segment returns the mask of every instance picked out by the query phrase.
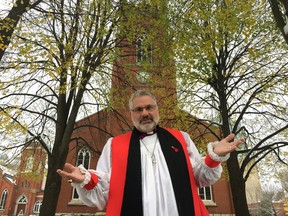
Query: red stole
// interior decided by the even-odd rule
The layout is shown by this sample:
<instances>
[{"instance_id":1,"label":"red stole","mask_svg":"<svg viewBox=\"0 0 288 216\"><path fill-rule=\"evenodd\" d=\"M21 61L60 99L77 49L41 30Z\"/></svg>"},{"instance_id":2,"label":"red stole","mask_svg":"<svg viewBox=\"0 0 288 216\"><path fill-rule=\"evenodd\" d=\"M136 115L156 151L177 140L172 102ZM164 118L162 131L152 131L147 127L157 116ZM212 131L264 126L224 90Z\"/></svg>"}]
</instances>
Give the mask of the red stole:
<instances>
[{"instance_id":1,"label":"red stole","mask_svg":"<svg viewBox=\"0 0 288 216\"><path fill-rule=\"evenodd\" d=\"M125 181L126 175L125 175L127 168L127 162L129 147L130 140L132 132L127 133L113 138L112 143L112 151L111 149L112 157L112 168L110 182L109 196L108 201L106 213L107 216L120 216L124 191ZM165 129L168 131L180 142L183 148L188 168L188 169L192 191L194 205L195 215L198 216L210 216L204 204L198 194L197 188L194 177L191 163L189 158L185 141L183 136L180 131L171 129Z\"/></svg>"}]
</instances>

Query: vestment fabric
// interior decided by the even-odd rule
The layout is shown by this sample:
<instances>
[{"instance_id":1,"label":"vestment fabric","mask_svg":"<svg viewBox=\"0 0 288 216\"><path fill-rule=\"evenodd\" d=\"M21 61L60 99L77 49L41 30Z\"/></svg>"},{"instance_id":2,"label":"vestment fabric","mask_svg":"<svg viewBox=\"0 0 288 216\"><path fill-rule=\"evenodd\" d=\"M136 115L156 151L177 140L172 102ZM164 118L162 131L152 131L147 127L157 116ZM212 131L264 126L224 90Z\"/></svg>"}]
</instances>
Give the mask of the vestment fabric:
<instances>
[{"instance_id":1,"label":"vestment fabric","mask_svg":"<svg viewBox=\"0 0 288 216\"><path fill-rule=\"evenodd\" d=\"M128 164L126 174L125 187L121 215L135 215L139 216L143 215L141 176L141 159L139 137L139 132L134 128L132 134L128 136L126 135L115 138L112 144L112 148L117 148L114 152L112 149L112 154L121 151L124 143L130 143L128 157L128 161L122 155L119 159L112 162L112 168L111 185L114 177L116 181L122 185L118 176L126 172L122 170L119 174L113 175L114 168L118 171L121 169L117 166L126 162ZM157 127L157 137L154 139L159 139L160 146L167 164L168 170L173 188L174 193L179 216L191 216L195 215L190 181L187 164L184 152L180 142L171 133L164 129ZM111 208L114 213L110 215L115 215L119 212L115 212L115 203L111 204L114 207L110 207L111 194L109 194L110 198L109 199L107 212L108 214ZM117 203L121 202L121 200L117 200ZM178 130L177 132L182 136L182 135ZM151 154L151 151L147 152ZM152 165L156 166L157 164Z\"/></svg>"},{"instance_id":2,"label":"vestment fabric","mask_svg":"<svg viewBox=\"0 0 288 216\"><path fill-rule=\"evenodd\" d=\"M136 175L141 175L141 196L139 196L142 202L144 216L178 216L179 203L177 206L177 198L175 195L173 185L168 167L159 141L156 141L155 153L157 164L155 165L152 164L151 157L146 148L140 144L141 172ZM93 175L97 175L99 180L95 188L91 190L87 190L79 185L75 184L75 186L80 197L86 205L93 206L97 206L100 210L106 207L109 193L112 197L119 192L112 191L112 188L117 188L117 181L113 182L113 179L111 179L112 163L114 156L111 149L113 139L110 138L104 148L96 170L88 170ZM187 133L181 132L184 141L187 148L187 157L192 165L194 173L193 173L196 184L201 187L210 185L219 179L222 169L220 165L211 168L205 164L204 159L201 158L194 144ZM157 134L143 138L143 142L145 142L148 149L152 152ZM126 177L123 173L119 178L119 182L124 181ZM118 155L125 157L125 154L118 152ZM176 150L180 148L173 146ZM111 186L111 191L108 191Z\"/></svg>"}]
</instances>

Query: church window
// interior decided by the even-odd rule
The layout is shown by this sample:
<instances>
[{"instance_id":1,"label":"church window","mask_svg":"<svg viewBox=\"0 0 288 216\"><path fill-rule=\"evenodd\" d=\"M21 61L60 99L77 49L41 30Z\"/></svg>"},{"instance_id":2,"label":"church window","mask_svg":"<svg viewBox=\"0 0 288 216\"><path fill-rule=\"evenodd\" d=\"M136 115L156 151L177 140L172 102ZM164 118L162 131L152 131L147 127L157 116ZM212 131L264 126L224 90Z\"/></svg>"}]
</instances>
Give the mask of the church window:
<instances>
[{"instance_id":1,"label":"church window","mask_svg":"<svg viewBox=\"0 0 288 216\"><path fill-rule=\"evenodd\" d=\"M91 154L87 147L83 147L85 148L80 149L77 156L76 166L78 166L82 164L86 169L89 169L90 165ZM73 188L72 197L74 199L79 199L79 196L75 188Z\"/></svg>"},{"instance_id":2,"label":"church window","mask_svg":"<svg viewBox=\"0 0 288 216\"><path fill-rule=\"evenodd\" d=\"M152 47L151 43L147 42L146 37L144 36L140 36L137 41L136 54L136 62L139 63L152 63Z\"/></svg>"},{"instance_id":3,"label":"church window","mask_svg":"<svg viewBox=\"0 0 288 216\"><path fill-rule=\"evenodd\" d=\"M198 191L198 193L202 200L212 200L211 186L210 188L209 186L207 187L199 188Z\"/></svg>"},{"instance_id":4,"label":"church window","mask_svg":"<svg viewBox=\"0 0 288 216\"><path fill-rule=\"evenodd\" d=\"M81 149L80 150L78 153L76 165L78 166L82 164L87 170L89 168L91 155L90 150L89 152L88 148L85 147Z\"/></svg>"},{"instance_id":5,"label":"church window","mask_svg":"<svg viewBox=\"0 0 288 216\"><path fill-rule=\"evenodd\" d=\"M18 203L19 204L27 204L27 199L25 195L23 195L19 198Z\"/></svg>"},{"instance_id":6,"label":"church window","mask_svg":"<svg viewBox=\"0 0 288 216\"><path fill-rule=\"evenodd\" d=\"M36 213L40 213L40 209L42 205L42 200L37 200L34 205L34 207L33 212Z\"/></svg>"},{"instance_id":7,"label":"church window","mask_svg":"<svg viewBox=\"0 0 288 216\"><path fill-rule=\"evenodd\" d=\"M79 196L77 192L76 188L73 188L73 191L72 196L74 200L77 199L79 199Z\"/></svg>"},{"instance_id":8,"label":"church window","mask_svg":"<svg viewBox=\"0 0 288 216\"><path fill-rule=\"evenodd\" d=\"M5 207L8 195L8 191L9 190L5 189L4 190L2 193L0 203L0 208L1 210L5 209Z\"/></svg>"},{"instance_id":9,"label":"church window","mask_svg":"<svg viewBox=\"0 0 288 216\"><path fill-rule=\"evenodd\" d=\"M24 188L29 188L30 186L30 182L26 180L21 183L23 189Z\"/></svg>"},{"instance_id":10,"label":"church window","mask_svg":"<svg viewBox=\"0 0 288 216\"><path fill-rule=\"evenodd\" d=\"M32 156L31 156L27 158L26 161L25 172L32 172L33 170L34 157Z\"/></svg>"},{"instance_id":11,"label":"church window","mask_svg":"<svg viewBox=\"0 0 288 216\"><path fill-rule=\"evenodd\" d=\"M21 209L17 215L18 216L24 216L23 210Z\"/></svg>"}]
</instances>

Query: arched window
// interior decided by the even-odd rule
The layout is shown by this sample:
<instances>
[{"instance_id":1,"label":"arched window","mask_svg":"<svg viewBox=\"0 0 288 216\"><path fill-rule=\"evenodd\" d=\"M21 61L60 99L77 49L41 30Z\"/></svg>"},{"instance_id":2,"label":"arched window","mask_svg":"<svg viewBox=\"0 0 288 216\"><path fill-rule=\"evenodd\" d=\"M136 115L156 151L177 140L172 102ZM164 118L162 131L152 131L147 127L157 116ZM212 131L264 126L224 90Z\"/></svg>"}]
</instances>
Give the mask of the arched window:
<instances>
[{"instance_id":1,"label":"arched window","mask_svg":"<svg viewBox=\"0 0 288 216\"><path fill-rule=\"evenodd\" d=\"M25 172L32 172L33 171L34 157L33 156L29 156L26 160Z\"/></svg>"},{"instance_id":2,"label":"arched window","mask_svg":"<svg viewBox=\"0 0 288 216\"><path fill-rule=\"evenodd\" d=\"M30 186L30 182L26 180L25 180L22 182L21 183L22 188L29 188Z\"/></svg>"},{"instance_id":3,"label":"arched window","mask_svg":"<svg viewBox=\"0 0 288 216\"><path fill-rule=\"evenodd\" d=\"M22 195L18 200L18 204L27 204L27 199L25 195Z\"/></svg>"},{"instance_id":4,"label":"arched window","mask_svg":"<svg viewBox=\"0 0 288 216\"><path fill-rule=\"evenodd\" d=\"M90 165L90 161L91 155L90 151L85 147L83 147L78 153L76 165L78 166L82 164L86 169L88 169Z\"/></svg>"},{"instance_id":5,"label":"arched window","mask_svg":"<svg viewBox=\"0 0 288 216\"><path fill-rule=\"evenodd\" d=\"M145 34L144 36L139 37L137 41L136 59L136 62L139 63L152 63L152 46L151 44L147 42Z\"/></svg>"},{"instance_id":6,"label":"arched window","mask_svg":"<svg viewBox=\"0 0 288 216\"><path fill-rule=\"evenodd\" d=\"M0 203L0 208L1 210L5 209L5 207L8 195L8 191L9 190L5 189L4 190L2 193Z\"/></svg>"},{"instance_id":7,"label":"arched window","mask_svg":"<svg viewBox=\"0 0 288 216\"><path fill-rule=\"evenodd\" d=\"M89 169L90 165L91 154L87 147L83 147L83 148L79 150L76 163L76 166L78 166L82 164L86 169ZM72 199L79 199L79 196L75 188L74 187L72 194Z\"/></svg>"},{"instance_id":8,"label":"arched window","mask_svg":"<svg viewBox=\"0 0 288 216\"><path fill-rule=\"evenodd\" d=\"M26 207L28 202L27 198L24 194L18 198L17 203L17 211L16 215L18 216L22 216L26 215L25 212Z\"/></svg>"},{"instance_id":9,"label":"arched window","mask_svg":"<svg viewBox=\"0 0 288 216\"><path fill-rule=\"evenodd\" d=\"M34 205L33 212L36 213L40 213L40 209L42 205L42 200L37 200Z\"/></svg>"},{"instance_id":10,"label":"arched window","mask_svg":"<svg viewBox=\"0 0 288 216\"><path fill-rule=\"evenodd\" d=\"M17 215L18 216L24 216L24 213L22 209L21 209Z\"/></svg>"}]
</instances>

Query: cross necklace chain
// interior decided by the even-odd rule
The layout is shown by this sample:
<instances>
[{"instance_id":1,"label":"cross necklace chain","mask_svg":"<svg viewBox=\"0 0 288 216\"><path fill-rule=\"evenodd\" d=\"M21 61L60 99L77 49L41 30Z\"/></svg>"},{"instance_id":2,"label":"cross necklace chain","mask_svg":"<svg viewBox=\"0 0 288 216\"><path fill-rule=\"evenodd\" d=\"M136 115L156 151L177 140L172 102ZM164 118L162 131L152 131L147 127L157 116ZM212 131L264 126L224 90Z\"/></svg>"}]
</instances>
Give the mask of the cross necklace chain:
<instances>
[{"instance_id":1,"label":"cross necklace chain","mask_svg":"<svg viewBox=\"0 0 288 216\"><path fill-rule=\"evenodd\" d=\"M142 140L141 138L140 141L144 146L149 154L151 158L153 166L154 165L156 165L157 161L154 153L156 145L158 138L157 134L156 133L156 138L154 144L154 146L152 152L150 152L145 144Z\"/></svg>"}]
</instances>

